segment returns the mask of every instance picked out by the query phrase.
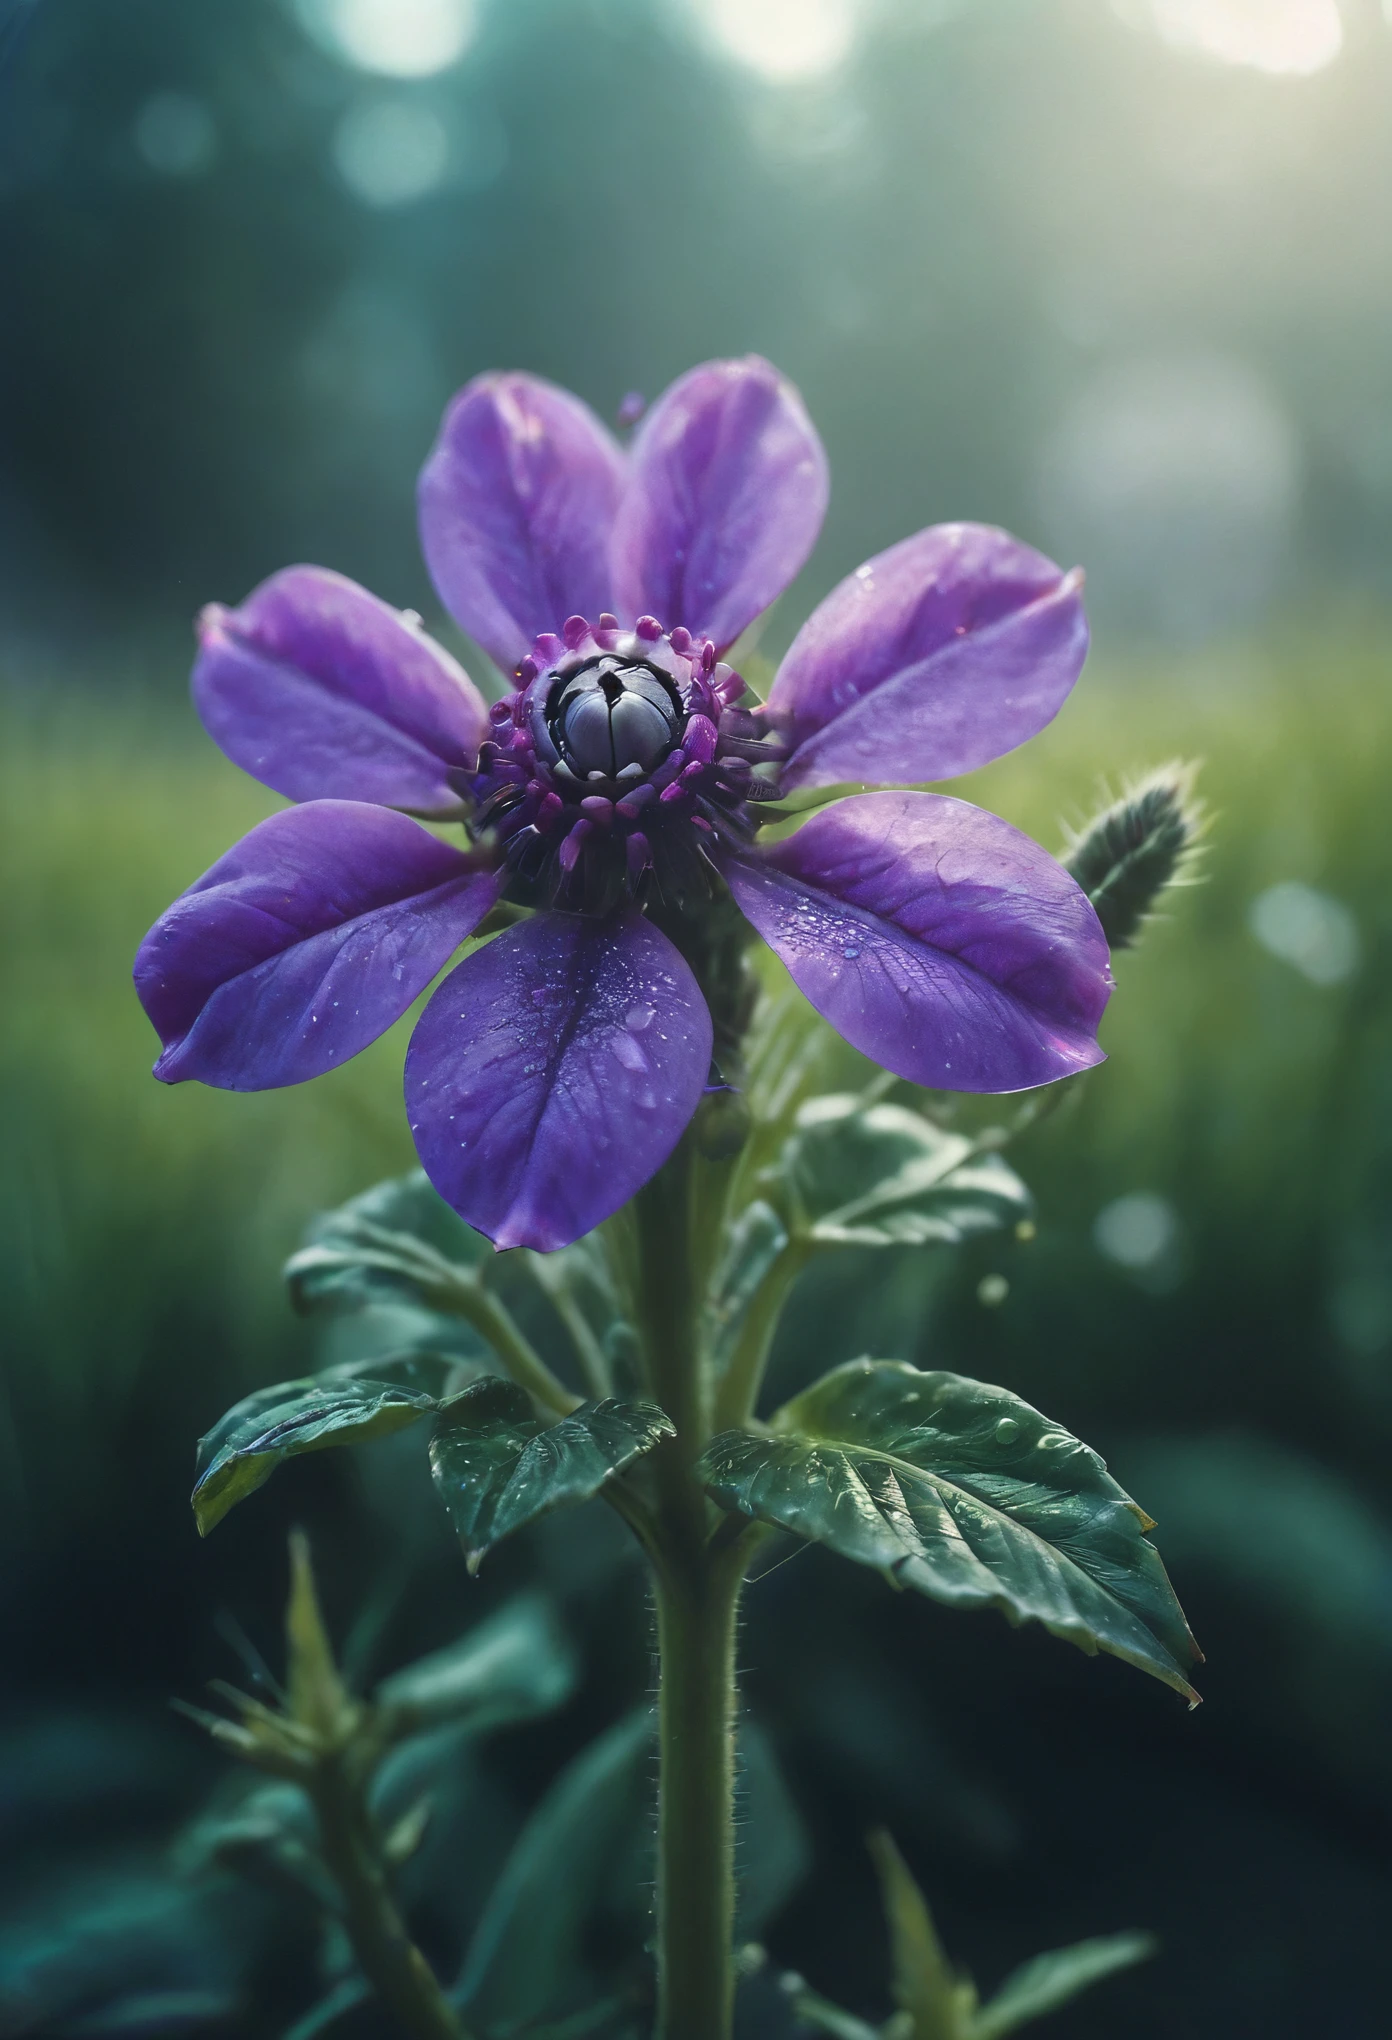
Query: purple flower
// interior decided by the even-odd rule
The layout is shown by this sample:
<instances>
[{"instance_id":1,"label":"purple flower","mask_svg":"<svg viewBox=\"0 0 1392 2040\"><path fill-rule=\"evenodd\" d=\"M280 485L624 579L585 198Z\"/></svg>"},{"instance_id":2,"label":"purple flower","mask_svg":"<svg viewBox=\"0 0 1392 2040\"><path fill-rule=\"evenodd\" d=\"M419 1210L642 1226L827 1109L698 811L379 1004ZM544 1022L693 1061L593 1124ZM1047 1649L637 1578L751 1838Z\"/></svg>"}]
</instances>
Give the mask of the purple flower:
<instances>
[{"instance_id":1,"label":"purple flower","mask_svg":"<svg viewBox=\"0 0 1392 2040\"><path fill-rule=\"evenodd\" d=\"M696 914L723 884L814 1005L857 1048L906 1080L961 1091L1007 1091L1044 1084L1101 1060L1095 1032L1110 989L1107 945L1088 900L1055 860L1005 822L945 794L884 790L832 802L771 848L758 842L759 802L799 788L954 777L1013 749L1052 719L1077 678L1087 647L1079 580L998 529L956 524L924 530L856 569L806 621L761 707L720 656L799 571L814 544L827 500L826 458L796 391L765 362L755 358L698 366L656 400L626 453L583 403L526 374L482 375L454 399L419 484L423 548L445 606L512 679L512 693L489 708L457 664L419 626L336 573L305 566L278 573L236 610L206 610L192 685L205 725L232 759L297 805L264 821L177 901L141 945L135 983L164 1044L156 1075L242 1090L292 1084L341 1064L392 1025L504 895L539 909L464 959L426 1004L405 1060L407 1110L422 1162L444 1198L499 1246L561 1247L614 1211L662 1164L690 1119L711 1073L712 1019L691 967L646 909ZM409 816L464 822L467 848L454 849Z\"/></svg>"}]
</instances>

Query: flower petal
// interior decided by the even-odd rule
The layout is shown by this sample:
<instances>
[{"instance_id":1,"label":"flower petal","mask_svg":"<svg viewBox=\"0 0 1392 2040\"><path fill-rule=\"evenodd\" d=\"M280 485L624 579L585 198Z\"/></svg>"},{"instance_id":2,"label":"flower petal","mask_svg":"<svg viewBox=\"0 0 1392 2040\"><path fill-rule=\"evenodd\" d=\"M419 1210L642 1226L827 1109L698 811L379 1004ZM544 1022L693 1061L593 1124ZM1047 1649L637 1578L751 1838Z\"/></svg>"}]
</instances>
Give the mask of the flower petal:
<instances>
[{"instance_id":1,"label":"flower petal","mask_svg":"<svg viewBox=\"0 0 1392 2040\"><path fill-rule=\"evenodd\" d=\"M264 583L235 611L211 604L199 619L200 651L191 681L196 704L207 729L228 756L260 782L297 801L331 798L376 803L427 814L445 814L460 806L446 776L451 768L472 767L487 723L485 703L460 666L413 621L340 574L316 566L286 568Z\"/></svg>"},{"instance_id":2,"label":"flower petal","mask_svg":"<svg viewBox=\"0 0 1392 2040\"><path fill-rule=\"evenodd\" d=\"M965 773L1015 748L1052 721L1081 671L1088 644L1079 570L1065 574L1044 556L997 529L967 523L927 528L862 565L826 597L797 635L770 690L770 707L790 717L795 752L781 776L786 788L869 781L942 779Z\"/></svg>"},{"instance_id":3,"label":"flower petal","mask_svg":"<svg viewBox=\"0 0 1392 2040\"><path fill-rule=\"evenodd\" d=\"M723 866L735 900L785 964L806 997L852 1045L899 1076L923 1085L968 1092L1002 1092L1034 1087L1088 1067L1103 1059L1095 1035L1111 986L1107 944L1091 905L1069 875L1040 847L1002 820L948 795L881 791L823 807L785 841Z\"/></svg>"},{"instance_id":4,"label":"flower petal","mask_svg":"<svg viewBox=\"0 0 1392 2040\"><path fill-rule=\"evenodd\" d=\"M323 800L280 812L255 827L170 908L144 939L133 972L140 1000L165 1045L154 1074L169 1083L190 1079L236 1091L278 1088L321 1074L357 1054L397 1020L493 905L503 881L400 814L363 804Z\"/></svg>"},{"instance_id":5,"label":"flower petal","mask_svg":"<svg viewBox=\"0 0 1392 2040\"><path fill-rule=\"evenodd\" d=\"M618 610L629 617L651 612L669 630L679 624L725 648L782 592L804 564L817 538L829 494L825 453L796 388L760 357L704 363L678 380L653 404L634 442L631 476L616 518L613 555Z\"/></svg>"},{"instance_id":6,"label":"flower petal","mask_svg":"<svg viewBox=\"0 0 1392 2040\"><path fill-rule=\"evenodd\" d=\"M558 1249L587 1232L624 1203L668 1157L694 1111L708 1074L712 1043L711 1020L695 978L669 939L639 913L632 911L608 920L547 912L506 931L459 965L433 995L417 1026L406 1059L406 1105L420 1159L441 1196L496 1245Z\"/></svg>"},{"instance_id":7,"label":"flower petal","mask_svg":"<svg viewBox=\"0 0 1392 2040\"><path fill-rule=\"evenodd\" d=\"M550 383L524 373L490 374L473 379L453 400L419 479L418 498L422 546L438 592L454 619L479 642L505 673L517 665L541 632L557 631L572 613L593 619L612 606L608 560L609 536L625 470L624 454L603 425L581 401Z\"/></svg>"}]
</instances>

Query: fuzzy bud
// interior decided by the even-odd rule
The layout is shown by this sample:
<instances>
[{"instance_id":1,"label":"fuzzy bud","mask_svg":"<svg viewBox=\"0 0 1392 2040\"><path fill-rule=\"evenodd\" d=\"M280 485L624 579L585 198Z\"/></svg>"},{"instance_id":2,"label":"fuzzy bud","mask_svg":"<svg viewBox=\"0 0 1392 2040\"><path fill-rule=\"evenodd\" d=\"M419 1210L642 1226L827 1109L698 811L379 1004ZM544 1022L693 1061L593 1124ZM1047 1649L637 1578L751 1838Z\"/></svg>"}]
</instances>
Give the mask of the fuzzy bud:
<instances>
[{"instance_id":1,"label":"fuzzy bud","mask_svg":"<svg viewBox=\"0 0 1392 2040\"><path fill-rule=\"evenodd\" d=\"M1135 783L1071 837L1063 859L1066 868L1087 895L1114 950L1132 947L1162 894L1171 885L1184 882L1204 827L1203 809L1192 793L1198 766L1176 762L1157 769Z\"/></svg>"}]
</instances>

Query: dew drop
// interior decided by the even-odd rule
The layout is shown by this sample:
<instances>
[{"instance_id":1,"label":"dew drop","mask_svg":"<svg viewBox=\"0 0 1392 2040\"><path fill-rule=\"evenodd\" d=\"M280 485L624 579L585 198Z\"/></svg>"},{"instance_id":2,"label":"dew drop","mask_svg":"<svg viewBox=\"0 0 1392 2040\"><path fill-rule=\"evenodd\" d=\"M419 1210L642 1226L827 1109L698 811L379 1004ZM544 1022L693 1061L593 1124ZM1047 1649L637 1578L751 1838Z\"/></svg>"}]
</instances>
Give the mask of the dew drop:
<instances>
[{"instance_id":1,"label":"dew drop","mask_svg":"<svg viewBox=\"0 0 1392 2040\"><path fill-rule=\"evenodd\" d=\"M843 947L842 954L847 960L854 960L859 956L860 952L858 945L852 944L848 944Z\"/></svg>"},{"instance_id":2,"label":"dew drop","mask_svg":"<svg viewBox=\"0 0 1392 2040\"><path fill-rule=\"evenodd\" d=\"M634 1004L625 1015L624 1024L633 1033L641 1032L650 1026L656 1015L655 1007L644 1004Z\"/></svg>"},{"instance_id":3,"label":"dew drop","mask_svg":"<svg viewBox=\"0 0 1392 2040\"><path fill-rule=\"evenodd\" d=\"M1001 1445L1008 1445L1014 1442L1019 1435L1021 1427L1018 1421L1008 1416L999 1419L992 1430L995 1442Z\"/></svg>"}]
</instances>

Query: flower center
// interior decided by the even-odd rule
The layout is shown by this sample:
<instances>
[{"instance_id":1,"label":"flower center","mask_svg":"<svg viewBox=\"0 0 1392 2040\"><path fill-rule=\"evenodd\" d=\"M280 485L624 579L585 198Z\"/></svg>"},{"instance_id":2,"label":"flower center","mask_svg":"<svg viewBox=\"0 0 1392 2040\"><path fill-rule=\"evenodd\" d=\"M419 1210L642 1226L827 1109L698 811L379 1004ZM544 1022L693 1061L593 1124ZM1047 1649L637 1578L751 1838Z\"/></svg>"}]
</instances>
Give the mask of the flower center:
<instances>
[{"instance_id":1,"label":"flower center","mask_svg":"<svg viewBox=\"0 0 1392 2040\"><path fill-rule=\"evenodd\" d=\"M559 756L579 780L595 777L634 782L659 765L679 743L685 718L672 683L653 664L606 654L590 660L565 676L546 705L546 723Z\"/></svg>"}]
</instances>

